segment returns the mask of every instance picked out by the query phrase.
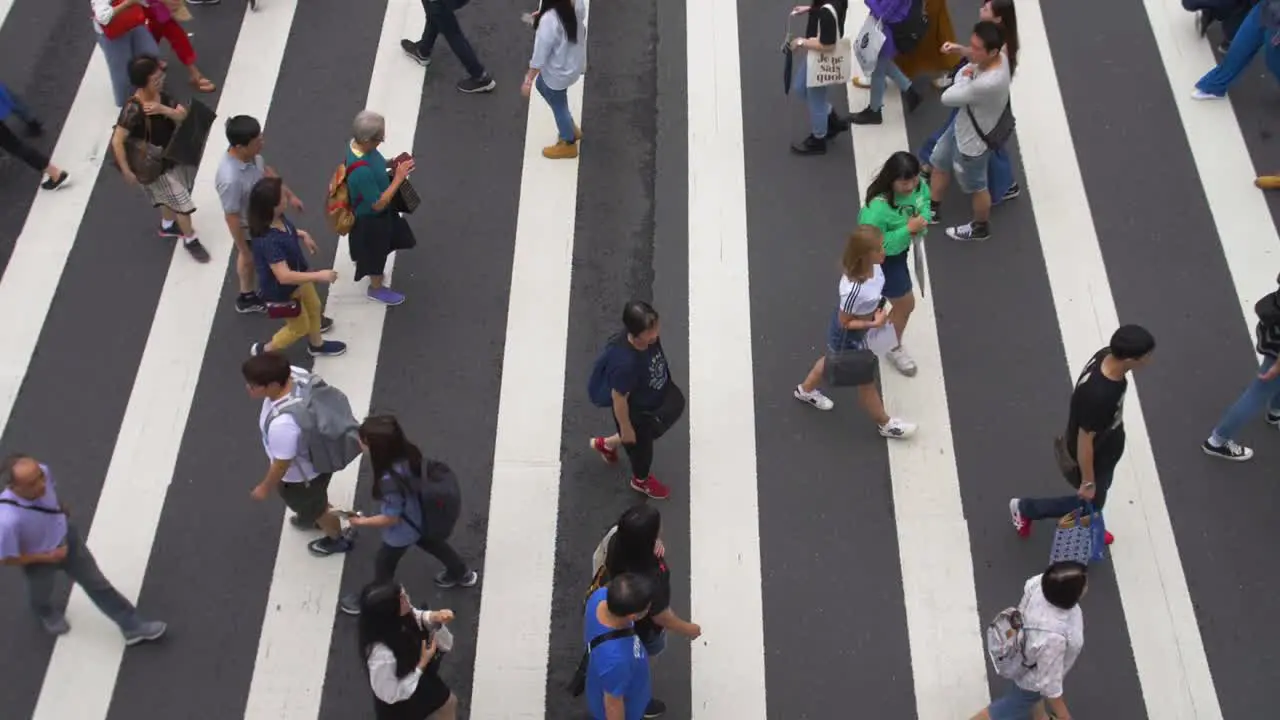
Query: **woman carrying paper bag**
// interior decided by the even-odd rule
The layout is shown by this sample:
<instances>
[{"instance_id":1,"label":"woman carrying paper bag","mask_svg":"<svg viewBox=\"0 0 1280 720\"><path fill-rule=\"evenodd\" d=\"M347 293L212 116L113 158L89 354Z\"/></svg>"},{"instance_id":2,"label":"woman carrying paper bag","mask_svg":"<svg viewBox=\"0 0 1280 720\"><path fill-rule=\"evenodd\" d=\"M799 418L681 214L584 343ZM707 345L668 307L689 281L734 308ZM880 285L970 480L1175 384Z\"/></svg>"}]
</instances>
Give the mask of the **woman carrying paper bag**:
<instances>
[{"instance_id":1,"label":"woman carrying paper bag","mask_svg":"<svg viewBox=\"0 0 1280 720\"><path fill-rule=\"evenodd\" d=\"M791 15L807 14L807 23L804 37L794 38L791 48L799 54L794 86L805 99L810 122L810 133L805 139L792 145L792 152L801 155L818 155L826 153L828 141L849 128L849 123L835 114L831 100L832 95L850 80L852 72L852 46L844 36L844 27L848 4L847 0L815 0L811 5L794 7Z\"/></svg>"}]
</instances>

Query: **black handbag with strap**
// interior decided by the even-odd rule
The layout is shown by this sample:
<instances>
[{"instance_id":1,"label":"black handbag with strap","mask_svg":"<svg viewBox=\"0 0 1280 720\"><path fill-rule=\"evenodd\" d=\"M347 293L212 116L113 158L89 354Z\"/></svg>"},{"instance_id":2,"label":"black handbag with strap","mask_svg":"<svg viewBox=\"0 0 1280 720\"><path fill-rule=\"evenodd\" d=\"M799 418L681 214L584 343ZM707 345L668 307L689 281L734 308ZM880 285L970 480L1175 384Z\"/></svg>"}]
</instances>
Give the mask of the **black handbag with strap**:
<instances>
[{"instance_id":1,"label":"black handbag with strap","mask_svg":"<svg viewBox=\"0 0 1280 720\"><path fill-rule=\"evenodd\" d=\"M972 108L966 104L965 110L976 131L990 150L997 151L1003 147L1012 136L1016 126L1016 121L1012 109L1011 102L1007 101L1002 114L990 131L984 132L973 113Z\"/></svg>"}]
</instances>

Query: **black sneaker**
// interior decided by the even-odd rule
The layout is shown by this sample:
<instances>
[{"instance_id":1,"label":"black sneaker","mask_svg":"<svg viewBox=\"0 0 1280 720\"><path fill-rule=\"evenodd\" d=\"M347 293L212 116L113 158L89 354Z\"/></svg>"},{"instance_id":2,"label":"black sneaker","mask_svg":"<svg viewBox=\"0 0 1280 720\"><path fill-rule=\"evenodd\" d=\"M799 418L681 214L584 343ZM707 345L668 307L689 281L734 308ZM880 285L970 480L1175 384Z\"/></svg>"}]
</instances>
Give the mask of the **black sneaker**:
<instances>
[{"instance_id":1,"label":"black sneaker","mask_svg":"<svg viewBox=\"0 0 1280 720\"><path fill-rule=\"evenodd\" d=\"M320 327L321 333L328 333L334 326L334 320L326 316L322 316Z\"/></svg>"},{"instance_id":2,"label":"black sneaker","mask_svg":"<svg viewBox=\"0 0 1280 720\"><path fill-rule=\"evenodd\" d=\"M496 86L496 82L487 72L479 78L466 78L458 82L456 87L461 92L470 94L491 92Z\"/></svg>"},{"instance_id":3,"label":"black sneaker","mask_svg":"<svg viewBox=\"0 0 1280 720\"><path fill-rule=\"evenodd\" d=\"M183 247L191 256L195 260L200 263L206 263L210 261L210 257L207 251L197 238L192 240L183 242Z\"/></svg>"},{"instance_id":4,"label":"black sneaker","mask_svg":"<svg viewBox=\"0 0 1280 720\"><path fill-rule=\"evenodd\" d=\"M1021 193L1021 189L1019 184L1015 181L1001 197L999 201L1001 203L1018 197Z\"/></svg>"},{"instance_id":5,"label":"black sneaker","mask_svg":"<svg viewBox=\"0 0 1280 720\"><path fill-rule=\"evenodd\" d=\"M1213 445L1210 440L1206 440L1202 445L1202 450L1208 455L1228 460L1239 462L1250 460L1253 456L1253 450L1230 440L1225 441L1222 445L1218 446Z\"/></svg>"},{"instance_id":6,"label":"black sneaker","mask_svg":"<svg viewBox=\"0 0 1280 720\"><path fill-rule=\"evenodd\" d=\"M854 125L879 125L883 123L882 110L873 110L868 107L856 113L852 114L849 118L850 123Z\"/></svg>"},{"instance_id":7,"label":"black sneaker","mask_svg":"<svg viewBox=\"0 0 1280 720\"><path fill-rule=\"evenodd\" d=\"M791 148L792 153L804 156L825 154L827 150L827 142L826 138L818 138L811 135L803 140L792 145Z\"/></svg>"},{"instance_id":8,"label":"black sneaker","mask_svg":"<svg viewBox=\"0 0 1280 720\"><path fill-rule=\"evenodd\" d=\"M827 126L827 133L826 138L828 141L832 140L840 134L848 130L851 124L848 121L840 117L833 111L828 115Z\"/></svg>"},{"instance_id":9,"label":"black sneaker","mask_svg":"<svg viewBox=\"0 0 1280 720\"><path fill-rule=\"evenodd\" d=\"M402 39L400 44L403 51L413 60L424 67L429 67L432 59L422 54L417 43L408 39Z\"/></svg>"},{"instance_id":10,"label":"black sneaker","mask_svg":"<svg viewBox=\"0 0 1280 720\"><path fill-rule=\"evenodd\" d=\"M339 609L342 613L353 616L360 616L360 597L358 593L352 593L341 597L339 603Z\"/></svg>"},{"instance_id":11,"label":"black sneaker","mask_svg":"<svg viewBox=\"0 0 1280 720\"><path fill-rule=\"evenodd\" d=\"M50 177L43 181L41 185L41 189L52 191L64 187L69 177L69 173L65 170L60 172L59 176L55 178Z\"/></svg>"},{"instance_id":12,"label":"black sneaker","mask_svg":"<svg viewBox=\"0 0 1280 720\"><path fill-rule=\"evenodd\" d=\"M327 340L318 346L308 346L308 352L314 357L319 357L323 356L330 357L340 356L347 351L347 344L337 341Z\"/></svg>"},{"instance_id":13,"label":"black sneaker","mask_svg":"<svg viewBox=\"0 0 1280 720\"><path fill-rule=\"evenodd\" d=\"M923 98L915 88L912 86L902 93L902 99L904 106L905 112L909 114L915 111L921 103Z\"/></svg>"},{"instance_id":14,"label":"black sneaker","mask_svg":"<svg viewBox=\"0 0 1280 720\"><path fill-rule=\"evenodd\" d=\"M1280 426L1280 413L1269 411L1265 415L1266 422L1272 425L1276 426Z\"/></svg>"},{"instance_id":15,"label":"black sneaker","mask_svg":"<svg viewBox=\"0 0 1280 720\"><path fill-rule=\"evenodd\" d=\"M655 698L651 698L644 711L643 718L649 719L661 717L666 711L665 703Z\"/></svg>"},{"instance_id":16,"label":"black sneaker","mask_svg":"<svg viewBox=\"0 0 1280 720\"><path fill-rule=\"evenodd\" d=\"M974 223L972 222L964 225L951 227L946 229L947 236L954 240L963 242L972 241L984 241L990 239L989 226L985 223Z\"/></svg>"},{"instance_id":17,"label":"black sneaker","mask_svg":"<svg viewBox=\"0 0 1280 720\"><path fill-rule=\"evenodd\" d=\"M308 545L308 550L312 553L319 556L327 556L335 554L340 554L349 552L354 546L354 541L348 537L343 536L336 538L332 538L325 536L312 541Z\"/></svg>"},{"instance_id":18,"label":"black sneaker","mask_svg":"<svg viewBox=\"0 0 1280 720\"><path fill-rule=\"evenodd\" d=\"M457 587L470 588L475 586L478 582L478 573L473 570L469 570L466 575L459 579L453 579L448 577L447 571L443 571L437 574L433 579L434 584L438 587L444 589L449 589Z\"/></svg>"},{"instance_id":19,"label":"black sneaker","mask_svg":"<svg viewBox=\"0 0 1280 720\"><path fill-rule=\"evenodd\" d=\"M935 225L939 224L941 220L941 203L936 201L931 201L931 217L930 224Z\"/></svg>"},{"instance_id":20,"label":"black sneaker","mask_svg":"<svg viewBox=\"0 0 1280 720\"><path fill-rule=\"evenodd\" d=\"M37 119L32 119L25 123L26 134L30 137L39 137L43 135L43 124Z\"/></svg>"},{"instance_id":21,"label":"black sneaker","mask_svg":"<svg viewBox=\"0 0 1280 720\"><path fill-rule=\"evenodd\" d=\"M266 309L265 303L254 293L240 294L235 300L235 307L237 312L241 314L260 313L264 313Z\"/></svg>"}]
</instances>

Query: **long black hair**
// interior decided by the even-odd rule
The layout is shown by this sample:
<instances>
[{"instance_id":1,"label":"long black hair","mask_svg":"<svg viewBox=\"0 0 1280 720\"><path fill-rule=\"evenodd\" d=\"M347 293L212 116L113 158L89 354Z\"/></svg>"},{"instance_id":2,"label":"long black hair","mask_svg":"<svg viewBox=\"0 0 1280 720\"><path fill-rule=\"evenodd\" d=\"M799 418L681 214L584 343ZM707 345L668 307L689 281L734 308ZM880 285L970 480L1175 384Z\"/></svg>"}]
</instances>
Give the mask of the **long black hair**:
<instances>
[{"instance_id":1,"label":"long black hair","mask_svg":"<svg viewBox=\"0 0 1280 720\"><path fill-rule=\"evenodd\" d=\"M264 177L256 182L251 190L248 204L247 215L250 237L260 237L264 236L274 221L276 210L281 201L283 184L281 179L277 177Z\"/></svg>"},{"instance_id":2,"label":"long black hair","mask_svg":"<svg viewBox=\"0 0 1280 720\"><path fill-rule=\"evenodd\" d=\"M907 180L918 177L921 171L921 164L918 158L910 152L904 151L897 151L888 158L877 175L868 186L863 205L868 205L877 197L883 196L892 204L894 198L893 183L900 180Z\"/></svg>"},{"instance_id":3,"label":"long black hair","mask_svg":"<svg viewBox=\"0 0 1280 720\"><path fill-rule=\"evenodd\" d=\"M535 31L541 20L549 10L554 10L557 14L566 34L568 41L576 44L578 40L578 20L573 0L541 0L539 12L534 19L534 25Z\"/></svg>"},{"instance_id":4,"label":"long black hair","mask_svg":"<svg viewBox=\"0 0 1280 720\"><path fill-rule=\"evenodd\" d=\"M1010 76L1015 75L1018 62L1018 54L1020 49L1016 12L1014 0L989 0L993 17L999 24L1003 34L1007 56L1010 63Z\"/></svg>"},{"instance_id":5,"label":"long black hair","mask_svg":"<svg viewBox=\"0 0 1280 720\"><path fill-rule=\"evenodd\" d=\"M368 418L362 423L358 431L361 439L367 447L374 480L371 491L375 500L382 500L382 478L391 475L411 489L416 489L423 470L423 456L419 448L409 441L395 417L390 415L376 415ZM408 465L408 475L395 468L401 465Z\"/></svg>"},{"instance_id":6,"label":"long black hair","mask_svg":"<svg viewBox=\"0 0 1280 720\"><path fill-rule=\"evenodd\" d=\"M616 577L624 573L652 574L658 571L659 560L655 556L655 546L658 539L661 526L661 514L656 508L648 504L639 504L624 511L617 524L617 530L610 542L606 556L607 573L609 577Z\"/></svg>"},{"instance_id":7,"label":"long black hair","mask_svg":"<svg viewBox=\"0 0 1280 720\"><path fill-rule=\"evenodd\" d=\"M374 646L379 643L388 647L396 658L396 677L403 677L413 670L421 659L423 634L416 626L414 614L401 614L401 604L402 586L393 582L370 584L363 589L360 598L360 613L358 623L358 647L362 665L366 665Z\"/></svg>"}]
</instances>

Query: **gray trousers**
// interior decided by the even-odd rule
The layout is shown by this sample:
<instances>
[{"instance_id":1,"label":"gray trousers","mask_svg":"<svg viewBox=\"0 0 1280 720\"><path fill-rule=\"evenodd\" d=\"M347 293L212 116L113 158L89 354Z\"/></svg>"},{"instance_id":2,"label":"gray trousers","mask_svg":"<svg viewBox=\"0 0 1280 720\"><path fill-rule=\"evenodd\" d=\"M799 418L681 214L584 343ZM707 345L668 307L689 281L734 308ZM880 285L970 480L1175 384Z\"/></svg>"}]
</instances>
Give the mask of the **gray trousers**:
<instances>
[{"instance_id":1,"label":"gray trousers","mask_svg":"<svg viewBox=\"0 0 1280 720\"><path fill-rule=\"evenodd\" d=\"M133 604L120 594L102 574L79 532L69 523L66 538L67 555L61 563L43 563L24 566L23 570L26 577L29 602L34 613L41 619L61 617L62 612L53 607L53 596L56 586L57 573L62 572L82 588L91 601L125 632L135 629L141 622Z\"/></svg>"},{"instance_id":2,"label":"gray trousers","mask_svg":"<svg viewBox=\"0 0 1280 720\"><path fill-rule=\"evenodd\" d=\"M131 60L141 55L159 56L159 49L155 40L145 26L138 26L123 36L113 40L100 33L97 34L97 42L104 55L112 83L115 100L118 107L122 107L134 90L128 76L128 67Z\"/></svg>"}]
</instances>

